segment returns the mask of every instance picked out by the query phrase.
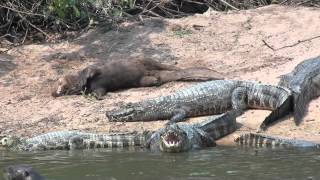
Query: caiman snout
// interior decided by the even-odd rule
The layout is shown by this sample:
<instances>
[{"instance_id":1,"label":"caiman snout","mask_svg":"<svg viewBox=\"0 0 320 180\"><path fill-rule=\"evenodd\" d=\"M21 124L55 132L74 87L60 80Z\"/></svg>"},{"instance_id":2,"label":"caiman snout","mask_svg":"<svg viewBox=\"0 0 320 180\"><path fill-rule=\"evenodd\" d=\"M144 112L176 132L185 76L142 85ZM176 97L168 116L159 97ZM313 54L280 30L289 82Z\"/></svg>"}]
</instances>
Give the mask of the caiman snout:
<instances>
[{"instance_id":1,"label":"caiman snout","mask_svg":"<svg viewBox=\"0 0 320 180\"><path fill-rule=\"evenodd\" d=\"M181 142L181 140L179 138L177 133L171 131L167 133L163 136L161 136L162 140L168 148L169 147L174 147L178 146Z\"/></svg>"},{"instance_id":2,"label":"caiman snout","mask_svg":"<svg viewBox=\"0 0 320 180\"><path fill-rule=\"evenodd\" d=\"M163 152L180 152L185 151L189 149L189 142L188 137L186 132L179 128L180 127L176 124L170 124L172 125L168 125L165 129L165 132L161 135L160 136L160 150Z\"/></svg>"},{"instance_id":3,"label":"caiman snout","mask_svg":"<svg viewBox=\"0 0 320 180\"><path fill-rule=\"evenodd\" d=\"M120 121L136 121L142 119L142 116L140 117L141 112L143 112L143 108L137 107L131 107L127 106L119 109L108 111L107 110L106 115L110 122L111 121L115 122Z\"/></svg>"},{"instance_id":4,"label":"caiman snout","mask_svg":"<svg viewBox=\"0 0 320 180\"><path fill-rule=\"evenodd\" d=\"M114 110L106 112L106 115L110 122L111 121L126 120L130 120L130 115L134 114L134 109L132 108L126 108L128 109L124 109Z\"/></svg>"}]
</instances>

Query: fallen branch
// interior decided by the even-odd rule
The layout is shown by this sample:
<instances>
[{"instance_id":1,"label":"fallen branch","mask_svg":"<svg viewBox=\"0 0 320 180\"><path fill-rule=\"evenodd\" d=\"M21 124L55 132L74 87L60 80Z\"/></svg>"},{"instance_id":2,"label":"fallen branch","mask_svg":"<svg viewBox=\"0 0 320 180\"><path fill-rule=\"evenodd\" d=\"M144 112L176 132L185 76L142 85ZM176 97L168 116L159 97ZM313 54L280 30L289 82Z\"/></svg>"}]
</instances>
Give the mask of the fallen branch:
<instances>
[{"instance_id":1,"label":"fallen branch","mask_svg":"<svg viewBox=\"0 0 320 180\"><path fill-rule=\"evenodd\" d=\"M264 40L261 41L265 44L263 45L265 45L272 50L275 51L275 49Z\"/></svg>"},{"instance_id":2,"label":"fallen branch","mask_svg":"<svg viewBox=\"0 0 320 180\"><path fill-rule=\"evenodd\" d=\"M234 10L239 10L237 11L241 10L233 6L227 2L223 0L218 0L221 2L228 7L229 7Z\"/></svg>"},{"instance_id":3,"label":"fallen branch","mask_svg":"<svg viewBox=\"0 0 320 180\"><path fill-rule=\"evenodd\" d=\"M299 41L293 44L281 47L275 50L280 50L286 48L293 47L299 44L304 42L314 40L312 39L320 38L320 35L306 39L302 40L297 40Z\"/></svg>"},{"instance_id":4,"label":"fallen branch","mask_svg":"<svg viewBox=\"0 0 320 180\"><path fill-rule=\"evenodd\" d=\"M48 34L39 28L37 27L29 21L19 13L17 13L21 19L25 20L28 24L29 25L35 29L43 34L48 38L50 37Z\"/></svg>"},{"instance_id":5,"label":"fallen branch","mask_svg":"<svg viewBox=\"0 0 320 180\"><path fill-rule=\"evenodd\" d=\"M315 36L307 39L302 40L298 40L297 42L290 45L287 45L279 48L275 48L267 43L265 40L262 40L262 41L266 46L274 51L276 51L287 48L292 47L293 47L300 44L301 43L308 41L310 41L317 38L320 38L320 35L317 35L319 36Z\"/></svg>"},{"instance_id":6,"label":"fallen branch","mask_svg":"<svg viewBox=\"0 0 320 180\"><path fill-rule=\"evenodd\" d=\"M24 44L25 41L29 30L29 26L31 24L28 24L28 26L27 26L25 34L21 44Z\"/></svg>"},{"instance_id":7,"label":"fallen branch","mask_svg":"<svg viewBox=\"0 0 320 180\"><path fill-rule=\"evenodd\" d=\"M11 10L12 11L23 14L30 15L40 16L44 17L44 15L43 14L31 13L17 10L10 7L5 6L1 5L0 6L0 7Z\"/></svg>"}]
</instances>

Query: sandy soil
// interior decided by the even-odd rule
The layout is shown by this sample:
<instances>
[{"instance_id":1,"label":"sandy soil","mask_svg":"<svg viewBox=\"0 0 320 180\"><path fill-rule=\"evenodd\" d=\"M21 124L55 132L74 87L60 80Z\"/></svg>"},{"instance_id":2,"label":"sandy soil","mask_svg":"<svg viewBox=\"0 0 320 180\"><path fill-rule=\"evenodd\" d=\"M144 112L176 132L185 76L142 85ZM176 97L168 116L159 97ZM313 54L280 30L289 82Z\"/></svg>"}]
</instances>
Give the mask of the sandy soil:
<instances>
[{"instance_id":1,"label":"sandy soil","mask_svg":"<svg viewBox=\"0 0 320 180\"><path fill-rule=\"evenodd\" d=\"M168 64L175 64L180 67L191 67L195 65L209 67L224 74L226 78L248 80L254 80L277 85L279 75L289 72L300 62L308 58L320 55L320 38L299 42L320 35L320 10L302 7L292 8L273 5L253 10L233 12L221 12L209 11L204 14L173 20L164 20L158 19L146 20L144 26L137 23L125 23L116 30L110 31L108 27L92 30L74 40L48 44L28 45L10 50L7 54L0 54L0 135L11 134L29 136L56 130L79 130L95 132L123 132L135 130L154 129L160 128L166 121L121 123L110 123L105 116L105 111L127 102L133 102L173 92L179 88L193 83L172 82L158 87L138 88L109 93L102 101L93 100L82 96L69 96L54 98L50 96L50 85L63 74L74 72L92 63L105 62L114 59L130 59L130 57L147 56ZM300 138L320 142L320 127L319 112L320 99L311 101L308 114L300 126L295 126L292 117L288 116L265 132L269 134ZM256 130L258 126L269 112L261 110L250 110L236 120L243 125L237 132ZM222 144L230 144L231 135L218 142ZM197 122L205 117L191 118L188 122ZM273 50L265 45L262 39L275 49Z\"/></svg>"}]
</instances>

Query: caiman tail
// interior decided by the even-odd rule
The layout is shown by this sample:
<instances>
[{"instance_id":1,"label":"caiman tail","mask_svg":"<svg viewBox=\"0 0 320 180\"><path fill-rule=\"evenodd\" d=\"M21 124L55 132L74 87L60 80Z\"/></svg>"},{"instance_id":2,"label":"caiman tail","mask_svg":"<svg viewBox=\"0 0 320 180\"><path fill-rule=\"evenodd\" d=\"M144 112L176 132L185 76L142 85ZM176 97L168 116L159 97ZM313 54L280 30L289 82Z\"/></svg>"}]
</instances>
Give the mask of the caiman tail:
<instances>
[{"instance_id":1,"label":"caiman tail","mask_svg":"<svg viewBox=\"0 0 320 180\"><path fill-rule=\"evenodd\" d=\"M300 124L303 118L306 113L306 110L308 106L309 101L316 97L320 96L320 56L313 58L304 61L300 63L295 67L293 71L287 74L280 76L280 80L279 85L284 86L292 90L293 94L293 101L294 121L296 125Z\"/></svg>"},{"instance_id":2,"label":"caiman tail","mask_svg":"<svg viewBox=\"0 0 320 180\"><path fill-rule=\"evenodd\" d=\"M286 116L287 115L291 112L293 111L293 102L292 95L290 95L279 107L271 112L265 119L261 124L258 131L259 132L266 130L270 125L274 123L279 119Z\"/></svg>"},{"instance_id":3,"label":"caiman tail","mask_svg":"<svg viewBox=\"0 0 320 180\"><path fill-rule=\"evenodd\" d=\"M308 80L308 85L302 86L302 89L301 87L300 92L293 92L294 106L294 120L296 125L299 125L301 122L305 114L308 107L309 102L314 98L318 96L319 92L318 93L319 89L317 82L320 76L317 76L313 78Z\"/></svg>"},{"instance_id":4,"label":"caiman tail","mask_svg":"<svg viewBox=\"0 0 320 180\"><path fill-rule=\"evenodd\" d=\"M236 118L238 113L237 110L232 110L230 111L229 111L220 115L213 116L209 116L206 120L200 123L199 124L199 125L203 131L207 132L208 134L216 140L221 138L234 132L237 128Z\"/></svg>"},{"instance_id":5,"label":"caiman tail","mask_svg":"<svg viewBox=\"0 0 320 180\"><path fill-rule=\"evenodd\" d=\"M86 149L107 148L125 148L140 147L144 147L146 144L147 139L151 136L151 132L147 131L145 131L141 133L137 133L129 134L131 133L125 134L120 134L108 135L96 136L98 137L93 136L90 138L82 140L85 142L77 144L76 145L77 141L73 141L69 142L71 147L74 147L71 149L81 149L85 148Z\"/></svg>"},{"instance_id":6,"label":"caiman tail","mask_svg":"<svg viewBox=\"0 0 320 180\"><path fill-rule=\"evenodd\" d=\"M308 104L310 97L310 89L307 87L306 87L302 89L301 93L295 93L293 94L294 104L294 108L293 106L294 111L293 113L294 117L294 121L296 125L299 125L301 123L304 116L305 115Z\"/></svg>"},{"instance_id":7,"label":"caiman tail","mask_svg":"<svg viewBox=\"0 0 320 180\"><path fill-rule=\"evenodd\" d=\"M242 146L261 147L268 147L273 148L277 147L294 148L316 148L316 149L320 148L320 144L309 141L304 140L292 139L285 138L273 136L271 136L263 134L249 133L239 135L235 135L234 141L238 144Z\"/></svg>"},{"instance_id":8,"label":"caiman tail","mask_svg":"<svg viewBox=\"0 0 320 180\"><path fill-rule=\"evenodd\" d=\"M188 68L179 70L171 71L162 71L160 72L160 76L161 82L180 81L205 81L214 80L223 79L225 78L221 74L216 71L207 68L201 67L194 67L192 68Z\"/></svg>"}]
</instances>

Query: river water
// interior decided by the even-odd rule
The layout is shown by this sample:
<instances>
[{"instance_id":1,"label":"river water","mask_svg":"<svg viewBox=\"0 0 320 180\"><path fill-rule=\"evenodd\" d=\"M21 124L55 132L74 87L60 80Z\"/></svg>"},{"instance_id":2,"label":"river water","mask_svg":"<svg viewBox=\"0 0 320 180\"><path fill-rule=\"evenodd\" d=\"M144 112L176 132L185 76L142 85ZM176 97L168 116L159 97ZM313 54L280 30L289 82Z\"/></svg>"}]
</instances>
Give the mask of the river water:
<instances>
[{"instance_id":1,"label":"river water","mask_svg":"<svg viewBox=\"0 0 320 180\"><path fill-rule=\"evenodd\" d=\"M16 153L0 151L0 168L13 164L25 164L32 165L38 172L49 180L176 180L174 179L183 180L187 179L202 180L252 180L256 179L263 180L320 180L320 151L277 149L272 150L232 147L217 147L198 151L194 151L186 153L172 154L155 153L143 150L137 150L133 151L125 150L99 150L71 151L52 151L32 153ZM0 179L4 179L1 175Z\"/></svg>"}]
</instances>

